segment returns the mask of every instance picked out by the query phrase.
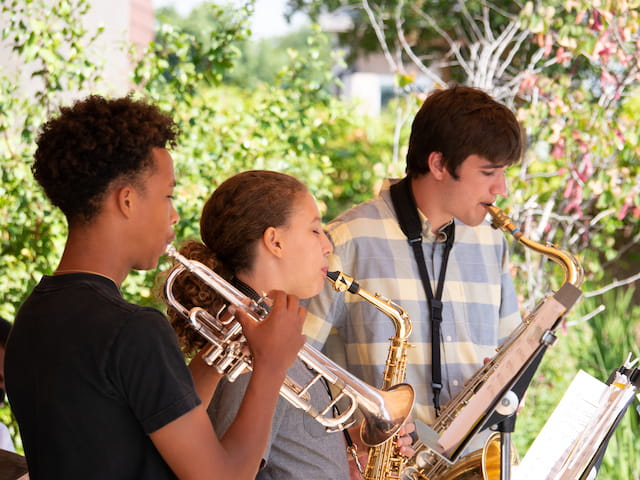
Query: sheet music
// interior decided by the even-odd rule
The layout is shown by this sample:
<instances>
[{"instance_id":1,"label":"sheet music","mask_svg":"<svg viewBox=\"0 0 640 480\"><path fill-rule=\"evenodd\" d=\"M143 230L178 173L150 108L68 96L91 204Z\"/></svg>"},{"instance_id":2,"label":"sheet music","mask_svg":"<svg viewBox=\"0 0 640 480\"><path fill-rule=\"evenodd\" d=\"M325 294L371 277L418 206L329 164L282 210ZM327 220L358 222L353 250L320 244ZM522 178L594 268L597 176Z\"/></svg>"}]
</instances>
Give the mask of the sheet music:
<instances>
[{"instance_id":1,"label":"sheet music","mask_svg":"<svg viewBox=\"0 0 640 480\"><path fill-rule=\"evenodd\" d=\"M580 369L557 406L517 467L513 467L512 476L513 480L539 480L546 479L550 472L560 467L576 440L582 433L598 409L607 385Z\"/></svg>"}]
</instances>

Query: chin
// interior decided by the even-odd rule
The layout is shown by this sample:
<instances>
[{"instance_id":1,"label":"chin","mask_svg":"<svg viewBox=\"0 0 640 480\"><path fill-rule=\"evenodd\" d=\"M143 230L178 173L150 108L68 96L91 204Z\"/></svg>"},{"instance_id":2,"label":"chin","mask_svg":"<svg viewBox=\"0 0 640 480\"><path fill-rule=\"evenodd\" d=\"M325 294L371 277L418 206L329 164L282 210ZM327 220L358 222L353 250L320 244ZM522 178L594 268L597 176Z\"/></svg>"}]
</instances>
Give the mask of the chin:
<instances>
[{"instance_id":1,"label":"chin","mask_svg":"<svg viewBox=\"0 0 640 480\"><path fill-rule=\"evenodd\" d=\"M463 223L468 226L473 227L480 225L484 220L486 217L486 213L481 214L483 215L474 215L473 217L459 218L461 217L457 218Z\"/></svg>"},{"instance_id":2,"label":"chin","mask_svg":"<svg viewBox=\"0 0 640 480\"><path fill-rule=\"evenodd\" d=\"M153 270L158 267L159 257L158 257L154 259L156 260L150 260L146 262L142 262L138 264L133 266L133 270L146 271Z\"/></svg>"},{"instance_id":3,"label":"chin","mask_svg":"<svg viewBox=\"0 0 640 480\"><path fill-rule=\"evenodd\" d=\"M308 299L313 297L319 294L322 290L324 285L324 281L320 282L312 288L311 287L307 288L301 288L297 293L291 292L295 295L300 299ZM311 286L312 282L305 284Z\"/></svg>"}]
</instances>

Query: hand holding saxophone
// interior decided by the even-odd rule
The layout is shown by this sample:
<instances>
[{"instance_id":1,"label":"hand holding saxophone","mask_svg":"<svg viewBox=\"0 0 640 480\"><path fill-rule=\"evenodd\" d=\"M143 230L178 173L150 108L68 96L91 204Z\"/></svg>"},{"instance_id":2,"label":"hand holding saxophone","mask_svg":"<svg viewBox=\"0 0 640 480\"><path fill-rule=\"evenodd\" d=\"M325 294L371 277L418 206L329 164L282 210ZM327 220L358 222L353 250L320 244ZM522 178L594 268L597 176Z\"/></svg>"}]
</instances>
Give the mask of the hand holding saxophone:
<instances>
[{"instance_id":1,"label":"hand holding saxophone","mask_svg":"<svg viewBox=\"0 0 640 480\"><path fill-rule=\"evenodd\" d=\"M364 467L367 466L370 460L370 455L379 455L378 449L366 446L360 439L356 431L361 427L355 426L348 430L354 439L354 443L356 448L355 453L358 460L357 465L352 452L349 457L350 477L353 480L358 480L367 479L365 475ZM416 453L412 446L417 437L415 423L408 421L402 425L402 426L390 442L394 443L389 446L395 457L400 458L410 458Z\"/></svg>"},{"instance_id":2,"label":"hand holding saxophone","mask_svg":"<svg viewBox=\"0 0 640 480\"><path fill-rule=\"evenodd\" d=\"M412 446L414 441L417 436L413 435L416 430L415 424L409 420L408 422L404 424L398 432L398 436L396 444L397 449L399 454L406 457L411 457L416 453Z\"/></svg>"},{"instance_id":3,"label":"hand holding saxophone","mask_svg":"<svg viewBox=\"0 0 640 480\"><path fill-rule=\"evenodd\" d=\"M299 303L298 297L280 291L272 291L267 295L272 301L270 312L263 321L257 321L244 310L236 309L235 314L238 321L242 326L243 333L246 338L253 360L253 368L264 368L276 374L284 376L286 371L291 365L305 342L305 337L301 334L306 311Z\"/></svg>"}]
</instances>

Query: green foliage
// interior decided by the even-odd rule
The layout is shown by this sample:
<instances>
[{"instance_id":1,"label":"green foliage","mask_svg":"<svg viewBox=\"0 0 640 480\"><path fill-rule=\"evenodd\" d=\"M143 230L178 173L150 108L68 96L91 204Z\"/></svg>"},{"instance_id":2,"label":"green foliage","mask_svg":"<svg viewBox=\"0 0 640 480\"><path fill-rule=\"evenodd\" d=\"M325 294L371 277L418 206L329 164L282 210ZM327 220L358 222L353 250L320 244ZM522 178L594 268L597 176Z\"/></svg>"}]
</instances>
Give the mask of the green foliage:
<instances>
[{"instance_id":1,"label":"green foliage","mask_svg":"<svg viewBox=\"0 0 640 480\"><path fill-rule=\"evenodd\" d=\"M315 56L324 59L328 59L332 57L330 42L315 43L311 46L308 42L309 37L314 35L314 28L306 27L295 32L277 37L245 41L240 44L241 59L225 77L225 83L235 85L241 88L250 89L256 88L260 83L275 84L279 70L290 64L288 50L296 50L302 58ZM326 75L327 71L319 71L314 73L314 81L321 81L321 76ZM331 69L331 65L327 64L327 68Z\"/></svg>"},{"instance_id":2,"label":"green foliage","mask_svg":"<svg viewBox=\"0 0 640 480\"><path fill-rule=\"evenodd\" d=\"M231 5L217 6L209 2L201 4L184 17L180 16L172 7L162 8L158 15L163 30L169 28L182 32L192 39L193 45L206 46L211 42L212 31L219 37L221 32L228 32L233 27L244 32L242 36L236 35L229 47L236 61L220 72L224 83L247 89L254 89L262 83L275 84L279 70L290 64L289 50L295 50L303 57L318 56L327 60L332 54L328 42L309 44L308 39L314 35L313 28L306 27L295 32L273 38L253 39L249 38L248 19L253 13L253 2L248 2L240 8ZM201 62L193 61L189 63L197 70L206 72L207 66ZM156 36L156 43L161 44L168 42L161 30ZM319 71L314 74L317 82L327 71ZM192 49L194 55L199 49Z\"/></svg>"},{"instance_id":3,"label":"green foliage","mask_svg":"<svg viewBox=\"0 0 640 480\"><path fill-rule=\"evenodd\" d=\"M181 22L174 19L174 25L167 23L161 23L155 38L136 64L133 76L134 84L167 107L171 111L183 104L190 105L202 85L219 85L227 71L232 68L240 53L236 45L246 39L249 33L247 23L250 7L246 6L238 10L228 9L205 1L189 18L191 28L196 34L180 26ZM160 98L159 93L167 95L171 100ZM160 15L160 20L168 16L165 10L165 15Z\"/></svg>"},{"instance_id":4,"label":"green foliage","mask_svg":"<svg viewBox=\"0 0 640 480\"><path fill-rule=\"evenodd\" d=\"M303 180L318 200L322 211L334 216L348 199L342 186L352 183L346 174L357 161L362 170L362 179L358 186L362 200L370 197L376 178L369 159L381 155L383 142L372 142L362 128L363 120L354 114L353 109L331 95L336 81L331 72L330 59L321 53L327 51L327 38L316 30L306 40L305 51L287 50L288 61L278 72L271 85L259 83L249 92L241 88L219 84L220 78L208 79L201 76L197 69L190 69L192 52L179 47L180 55L174 55L173 68L186 73L182 76L163 76L161 67L154 60L160 50L166 59L166 49L186 45L201 45L190 34L162 26L158 37L135 71L134 77L141 86L141 92L172 112L183 128L178 147L174 154L178 179L176 206L182 218L175 231L178 239L196 237L201 206L218 184L231 175L246 169L269 169L287 172ZM125 290L135 302L158 304L153 291L142 286L152 284L154 272L133 274L127 281ZM377 167L379 175L385 170Z\"/></svg>"},{"instance_id":5,"label":"green foliage","mask_svg":"<svg viewBox=\"0 0 640 480\"><path fill-rule=\"evenodd\" d=\"M54 3L33 0L28 2L14 1L3 3L1 12L4 26L1 42L10 47L17 68L0 71L0 170L2 177L0 188L0 214L3 220L3 227L0 231L0 262L3 272L11 272L2 276L0 288L3 295L0 305L0 315L12 319L25 294L39 279L41 273L51 271L60 253L66 230L62 215L50 205L33 179L30 170L35 139L38 127L57 107L65 93L88 87L99 79L99 67L87 60L91 46L100 32L90 35L78 20L90 8L87 0L78 0ZM20 86L24 71L30 72L31 91L26 96Z\"/></svg>"},{"instance_id":6,"label":"green foliage","mask_svg":"<svg viewBox=\"0 0 640 480\"><path fill-rule=\"evenodd\" d=\"M4 274L0 278L0 315L12 321L25 295L39 280L42 274L53 271L61 253L66 233L66 226L62 214L51 206L34 180L30 170L35 140L39 126L62 102L66 94L89 87L99 79L99 66L88 60L92 45L100 31L93 35L83 29L79 20L89 7L87 0L52 2L31 0L27 2L17 1L4 1L1 8L3 29L2 44L11 48L13 67L0 70L0 216L2 223L0 230L0 268ZM5 408L0 411L0 418L8 425L17 449L22 449L17 428L10 411ZM30 72L30 89L27 95L22 89L26 79L25 72Z\"/></svg>"},{"instance_id":7,"label":"green foliage","mask_svg":"<svg viewBox=\"0 0 640 480\"><path fill-rule=\"evenodd\" d=\"M87 61L86 51L102 33L103 29L99 28L94 32L90 32L83 27L81 20L91 6L87 0L73 0L57 3L52 7L50 2L39 0L22 1L18 0L3 1L2 8L3 19L8 23L2 34L2 40L10 42L13 52L20 57L22 65L28 65L32 70L31 77L38 85L35 91L35 100L43 106L46 113L51 113L59 93L75 91L94 84L99 78L98 72L99 66ZM31 122L27 120L24 126L31 126Z\"/></svg>"},{"instance_id":8,"label":"green foliage","mask_svg":"<svg viewBox=\"0 0 640 480\"><path fill-rule=\"evenodd\" d=\"M538 43L545 57L555 64L555 69L530 75L520 85L520 95L526 100L517 111L526 132L530 146L521 170L514 175L513 194L509 202L516 206L512 213L539 239L559 244L579 255L590 279L599 282L637 272L637 241L640 237L640 165L638 158L640 143L635 114L640 100L639 67L637 61L640 55L639 3L604 2L598 10L583 2L549 3L546 7L527 5L522 17L528 19L533 41Z\"/></svg>"}]
</instances>

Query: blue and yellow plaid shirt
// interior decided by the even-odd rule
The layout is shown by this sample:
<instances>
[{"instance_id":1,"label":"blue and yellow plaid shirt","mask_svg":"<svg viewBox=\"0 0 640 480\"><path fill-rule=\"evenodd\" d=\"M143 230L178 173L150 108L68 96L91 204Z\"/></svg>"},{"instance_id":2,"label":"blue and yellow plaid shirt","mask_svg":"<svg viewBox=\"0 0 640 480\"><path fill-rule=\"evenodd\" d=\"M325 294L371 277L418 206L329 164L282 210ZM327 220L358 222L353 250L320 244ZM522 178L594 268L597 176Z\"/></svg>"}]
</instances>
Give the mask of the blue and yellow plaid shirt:
<instances>
[{"instance_id":1,"label":"blue and yellow plaid shirt","mask_svg":"<svg viewBox=\"0 0 640 480\"><path fill-rule=\"evenodd\" d=\"M485 222L473 228L456 221L455 242L450 254L442 298L443 312L441 331L442 390L439 403L443 406L483 364L483 359L495 356L495 348L521 321L516 294L510 274L507 244L504 235ZM334 244L334 252L330 259L330 270L339 270L352 277L365 290L383 295L406 310L411 318L412 331L408 342L415 346L408 351L406 381L414 387L416 394L414 417L428 424L434 423L431 382L431 332L427 301L412 250L396 219L389 191L390 181L385 181L379 196L345 212L327 225L327 233ZM308 313L304 329L310 343L324 350L329 357L372 386L381 387L391 337L395 336L395 329L390 318L359 296L349 293L338 293L328 281L323 291L307 303ZM423 222L423 250L434 293L441 266L444 238L437 238L430 229L427 219L421 214Z\"/></svg>"}]
</instances>

